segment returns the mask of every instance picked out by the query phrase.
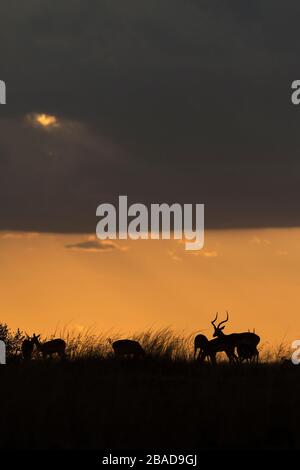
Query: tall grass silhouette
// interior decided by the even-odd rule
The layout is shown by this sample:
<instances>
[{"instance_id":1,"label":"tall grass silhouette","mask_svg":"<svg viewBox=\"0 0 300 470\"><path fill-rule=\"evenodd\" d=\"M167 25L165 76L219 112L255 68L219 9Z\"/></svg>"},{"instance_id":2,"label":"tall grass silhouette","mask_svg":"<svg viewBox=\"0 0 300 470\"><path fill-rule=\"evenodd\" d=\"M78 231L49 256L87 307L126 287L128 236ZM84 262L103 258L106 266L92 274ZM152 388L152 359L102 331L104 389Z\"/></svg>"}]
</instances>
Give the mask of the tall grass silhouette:
<instances>
[{"instance_id":1,"label":"tall grass silhouette","mask_svg":"<svg viewBox=\"0 0 300 470\"><path fill-rule=\"evenodd\" d=\"M148 357L156 360L189 362L194 359L193 343L196 333L191 333L179 332L169 327L163 328L156 330L150 329L128 335L121 333L113 332L112 330L105 332L99 332L92 328L87 328L80 331L64 327L62 329L56 330L51 334L40 339L44 341L56 338L60 338L64 339L67 345L66 353L70 361L94 359L110 359L113 355L113 351L109 339L112 342L124 338L129 338L139 342L145 351ZM27 337L26 333L19 329L13 331L4 323L0 323L0 338L6 342L8 358L14 360L18 358L21 360L21 349L22 341ZM263 343L259 348L260 352L260 362L265 363L280 363L283 358L290 358L292 352L288 344L281 342L280 344L271 346L267 343ZM225 355L219 354L219 362L228 362ZM36 360L39 356L36 352L32 358Z\"/></svg>"}]
</instances>

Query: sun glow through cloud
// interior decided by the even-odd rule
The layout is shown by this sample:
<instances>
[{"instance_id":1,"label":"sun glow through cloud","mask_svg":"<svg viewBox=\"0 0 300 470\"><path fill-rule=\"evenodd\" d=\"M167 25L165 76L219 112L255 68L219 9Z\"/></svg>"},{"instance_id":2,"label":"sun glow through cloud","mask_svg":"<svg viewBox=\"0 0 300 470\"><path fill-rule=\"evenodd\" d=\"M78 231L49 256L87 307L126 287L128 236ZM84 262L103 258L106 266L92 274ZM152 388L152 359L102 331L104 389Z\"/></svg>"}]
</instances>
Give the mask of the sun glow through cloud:
<instances>
[{"instance_id":1,"label":"sun glow through cloud","mask_svg":"<svg viewBox=\"0 0 300 470\"><path fill-rule=\"evenodd\" d=\"M43 128L49 128L58 127L59 123L57 117L53 115L49 115L44 113L31 113L26 116L27 120L34 126L39 126Z\"/></svg>"},{"instance_id":2,"label":"sun glow through cloud","mask_svg":"<svg viewBox=\"0 0 300 470\"><path fill-rule=\"evenodd\" d=\"M37 115L36 116L36 122L40 124L41 126L46 127L57 125L57 118L54 116L49 115L45 114L39 114Z\"/></svg>"}]
</instances>

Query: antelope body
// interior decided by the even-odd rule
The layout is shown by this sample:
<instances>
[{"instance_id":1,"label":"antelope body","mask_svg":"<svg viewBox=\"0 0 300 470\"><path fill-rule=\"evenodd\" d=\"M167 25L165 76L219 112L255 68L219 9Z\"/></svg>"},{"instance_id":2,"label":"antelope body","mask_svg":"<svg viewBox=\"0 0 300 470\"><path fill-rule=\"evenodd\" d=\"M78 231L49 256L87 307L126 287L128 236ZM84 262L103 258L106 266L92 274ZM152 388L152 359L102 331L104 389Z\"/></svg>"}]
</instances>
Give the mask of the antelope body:
<instances>
[{"instance_id":1,"label":"antelope body","mask_svg":"<svg viewBox=\"0 0 300 470\"><path fill-rule=\"evenodd\" d=\"M199 357L207 346L208 341L209 341L206 336L202 334L197 334L194 340L194 359L196 359L196 355L199 359ZM197 351L199 350L198 355L197 356Z\"/></svg>"},{"instance_id":2,"label":"antelope body","mask_svg":"<svg viewBox=\"0 0 300 470\"><path fill-rule=\"evenodd\" d=\"M195 338L194 343L194 358L198 358L201 363L204 362L207 357L209 358L212 364L216 364L216 354L219 352L225 352L230 362L234 361L234 349L220 338L216 338L212 340L208 340L206 336L202 334L198 334ZM198 355L196 354L199 349Z\"/></svg>"},{"instance_id":3,"label":"antelope body","mask_svg":"<svg viewBox=\"0 0 300 470\"><path fill-rule=\"evenodd\" d=\"M40 335L36 336L34 333L32 340L33 342L36 346L38 351L42 353L43 358L46 359L49 355L51 358L53 354L57 354L63 360L66 356L65 352L66 346L66 345L65 341L59 338L47 341L43 343L42 344L39 340Z\"/></svg>"},{"instance_id":4,"label":"antelope body","mask_svg":"<svg viewBox=\"0 0 300 470\"><path fill-rule=\"evenodd\" d=\"M221 326L228 321L229 317L227 311L227 318L216 326L215 323L219 314L217 312L215 319L211 322L214 328L214 332L213 337L221 339L227 344L229 348L233 349L234 359L236 362L240 358L244 358L250 359L255 358L258 362L259 351L258 353L257 346L260 342L260 338L257 334L250 332L234 333L227 335L223 332L225 325L221 327ZM236 347L239 357L235 355L235 349Z\"/></svg>"},{"instance_id":5,"label":"antelope body","mask_svg":"<svg viewBox=\"0 0 300 470\"><path fill-rule=\"evenodd\" d=\"M145 355L145 351L144 350L138 341L137 341L125 339L123 340L119 340L112 342L111 343L113 349L116 357L125 357L129 356L136 357L141 357Z\"/></svg>"},{"instance_id":6,"label":"antelope body","mask_svg":"<svg viewBox=\"0 0 300 470\"><path fill-rule=\"evenodd\" d=\"M242 343L237 346L237 354L240 362L242 362L245 360L250 363L254 360L254 361L258 361L259 352L257 348L249 345L245 343L245 344Z\"/></svg>"}]
</instances>

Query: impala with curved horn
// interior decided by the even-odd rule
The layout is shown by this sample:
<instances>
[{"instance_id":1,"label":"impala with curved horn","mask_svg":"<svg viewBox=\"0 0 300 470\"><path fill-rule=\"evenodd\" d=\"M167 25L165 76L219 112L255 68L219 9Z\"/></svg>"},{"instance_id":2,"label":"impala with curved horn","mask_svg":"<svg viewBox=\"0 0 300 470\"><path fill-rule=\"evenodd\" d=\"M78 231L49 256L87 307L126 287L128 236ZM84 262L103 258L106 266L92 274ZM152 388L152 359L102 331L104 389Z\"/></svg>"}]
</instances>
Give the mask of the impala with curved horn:
<instances>
[{"instance_id":1,"label":"impala with curved horn","mask_svg":"<svg viewBox=\"0 0 300 470\"><path fill-rule=\"evenodd\" d=\"M34 345L36 345L38 351L42 353L43 358L46 359L48 355L51 358L53 354L57 354L60 358L61 359L65 359L66 355L65 351L66 347L66 345L65 341L59 338L58 338L41 343L39 339L41 335L37 335L33 334L32 341Z\"/></svg>"},{"instance_id":2,"label":"impala with curved horn","mask_svg":"<svg viewBox=\"0 0 300 470\"><path fill-rule=\"evenodd\" d=\"M253 332L234 333L226 335L223 331L225 327L225 323L227 323L229 319L228 311L226 314L226 319L222 321L216 326L215 323L218 317L218 312L215 318L211 323L214 328L214 332L213 337L217 338L222 339L235 350L236 347L239 354L246 355L248 360L254 358L258 361L259 351L258 353L257 346L260 341L260 337ZM235 360L238 360L238 358L234 352Z\"/></svg>"}]
</instances>

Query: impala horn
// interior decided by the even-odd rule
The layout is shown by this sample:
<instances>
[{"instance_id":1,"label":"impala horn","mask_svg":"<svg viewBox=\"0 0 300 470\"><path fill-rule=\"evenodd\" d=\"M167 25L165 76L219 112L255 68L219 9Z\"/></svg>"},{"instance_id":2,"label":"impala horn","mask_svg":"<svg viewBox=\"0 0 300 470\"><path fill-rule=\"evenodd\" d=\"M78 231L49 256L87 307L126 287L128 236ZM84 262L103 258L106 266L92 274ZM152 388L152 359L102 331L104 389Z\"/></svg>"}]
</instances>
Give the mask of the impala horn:
<instances>
[{"instance_id":1,"label":"impala horn","mask_svg":"<svg viewBox=\"0 0 300 470\"><path fill-rule=\"evenodd\" d=\"M227 322L229 318L228 311L226 311L227 317L226 319L222 321L218 324L217 328L220 328L221 325L226 323Z\"/></svg>"},{"instance_id":2,"label":"impala horn","mask_svg":"<svg viewBox=\"0 0 300 470\"><path fill-rule=\"evenodd\" d=\"M217 311L215 319L210 323L213 325L213 326L216 331L216 329L217 328L215 324L215 323L218 317L218 313Z\"/></svg>"}]
</instances>

